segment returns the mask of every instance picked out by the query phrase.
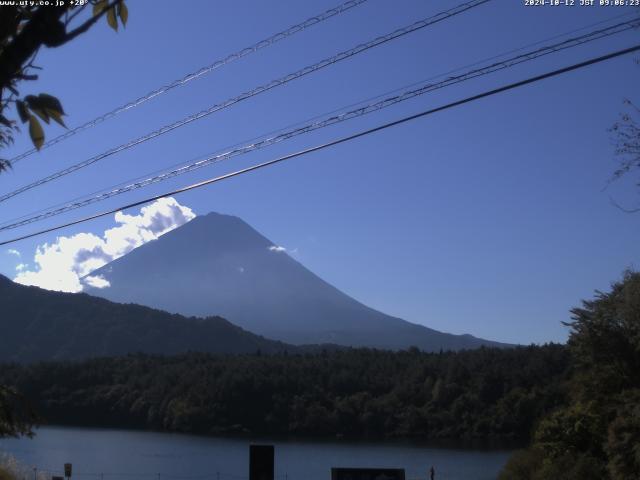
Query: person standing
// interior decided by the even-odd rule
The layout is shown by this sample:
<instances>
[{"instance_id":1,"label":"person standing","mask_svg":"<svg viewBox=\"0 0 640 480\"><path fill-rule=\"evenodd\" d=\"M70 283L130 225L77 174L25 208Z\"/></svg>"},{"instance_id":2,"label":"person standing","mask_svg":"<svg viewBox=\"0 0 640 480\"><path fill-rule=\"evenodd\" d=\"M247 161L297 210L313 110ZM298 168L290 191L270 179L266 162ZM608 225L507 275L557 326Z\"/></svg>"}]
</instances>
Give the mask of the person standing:
<instances>
[{"instance_id":1,"label":"person standing","mask_svg":"<svg viewBox=\"0 0 640 480\"><path fill-rule=\"evenodd\" d=\"M430 480L435 480L435 470L433 466L432 465L429 471L430 476Z\"/></svg>"}]
</instances>

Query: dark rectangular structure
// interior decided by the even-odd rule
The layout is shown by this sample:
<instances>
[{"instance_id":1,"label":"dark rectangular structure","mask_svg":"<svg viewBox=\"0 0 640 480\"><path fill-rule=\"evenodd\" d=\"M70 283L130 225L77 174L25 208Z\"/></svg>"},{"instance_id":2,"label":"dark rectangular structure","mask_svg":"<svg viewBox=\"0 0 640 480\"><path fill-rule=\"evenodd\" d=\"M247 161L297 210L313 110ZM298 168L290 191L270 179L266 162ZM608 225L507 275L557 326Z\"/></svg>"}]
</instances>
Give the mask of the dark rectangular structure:
<instances>
[{"instance_id":1,"label":"dark rectangular structure","mask_svg":"<svg viewBox=\"0 0 640 480\"><path fill-rule=\"evenodd\" d=\"M274 480L274 445L250 445L250 473L249 480Z\"/></svg>"},{"instance_id":2,"label":"dark rectangular structure","mask_svg":"<svg viewBox=\"0 0 640 480\"><path fill-rule=\"evenodd\" d=\"M405 480L405 469L395 469L363 468L331 468L331 479L334 480Z\"/></svg>"}]
</instances>

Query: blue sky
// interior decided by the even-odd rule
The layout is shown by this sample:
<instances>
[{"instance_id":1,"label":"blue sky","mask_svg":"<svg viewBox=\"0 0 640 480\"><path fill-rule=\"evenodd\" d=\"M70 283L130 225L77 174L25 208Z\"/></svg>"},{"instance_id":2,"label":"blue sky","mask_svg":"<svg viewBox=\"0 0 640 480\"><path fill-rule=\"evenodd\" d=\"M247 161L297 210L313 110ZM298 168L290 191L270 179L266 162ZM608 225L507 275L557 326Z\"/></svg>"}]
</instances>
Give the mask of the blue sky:
<instances>
[{"instance_id":1,"label":"blue sky","mask_svg":"<svg viewBox=\"0 0 640 480\"><path fill-rule=\"evenodd\" d=\"M640 70L631 57L625 57L457 108L265 170L176 197L177 202L199 215L213 211L238 215L330 283L364 303L388 313L444 331L520 343L566 340L569 309L619 278L623 269L639 265L640 216L625 213L611 205L610 196L625 205L636 206L640 198L630 178L605 187L616 165L608 128L618 119L624 97L636 98ZM427 78L630 11L620 7L525 7L521 1L497 0L249 100L55 182L0 204L0 219L4 221L108 187ZM23 87L23 94L47 91L63 100L70 127L81 123L332 6L338 1L311 2L238 0L233 2L129 0L130 24L116 35L104 22L72 44L40 53L41 79ZM13 171L0 177L1 192L10 190L345 49L458 4L454 1L370 0L364 5L236 62L17 164ZM555 68L637 43L640 37L636 30L423 96L369 116L339 125L19 230L0 233L1 240L118 205L284 154ZM12 245L21 255L0 251L0 273L13 278L20 263L32 269L36 246L82 232L100 235L116 225L113 216ZM4 155L10 157L30 147L25 135ZM50 138L63 130L55 125L45 130Z\"/></svg>"}]
</instances>

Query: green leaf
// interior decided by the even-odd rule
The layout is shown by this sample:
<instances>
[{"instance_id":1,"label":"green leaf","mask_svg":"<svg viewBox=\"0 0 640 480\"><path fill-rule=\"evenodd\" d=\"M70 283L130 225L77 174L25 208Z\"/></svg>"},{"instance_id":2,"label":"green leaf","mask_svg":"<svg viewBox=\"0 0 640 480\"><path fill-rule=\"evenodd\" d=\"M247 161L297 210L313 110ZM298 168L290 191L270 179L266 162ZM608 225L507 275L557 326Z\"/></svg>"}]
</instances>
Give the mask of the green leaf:
<instances>
[{"instance_id":1,"label":"green leaf","mask_svg":"<svg viewBox=\"0 0 640 480\"><path fill-rule=\"evenodd\" d=\"M94 4L93 7L93 16L97 16L98 15L104 10L107 5L108 0L100 0Z\"/></svg>"},{"instance_id":2,"label":"green leaf","mask_svg":"<svg viewBox=\"0 0 640 480\"><path fill-rule=\"evenodd\" d=\"M118 26L116 14L114 8L111 8L107 13L107 21L110 27L114 29L116 31L118 30Z\"/></svg>"},{"instance_id":3,"label":"green leaf","mask_svg":"<svg viewBox=\"0 0 640 480\"><path fill-rule=\"evenodd\" d=\"M38 108L39 106L38 101L39 103L39 98L33 95L27 95L24 99L25 103L31 108Z\"/></svg>"},{"instance_id":4,"label":"green leaf","mask_svg":"<svg viewBox=\"0 0 640 480\"><path fill-rule=\"evenodd\" d=\"M23 101L18 100L17 102L16 100L16 108L19 116L22 122L24 123L28 121L30 116L28 109L26 105Z\"/></svg>"},{"instance_id":5,"label":"green leaf","mask_svg":"<svg viewBox=\"0 0 640 480\"><path fill-rule=\"evenodd\" d=\"M118 14L121 20L122 23L125 28L128 20L128 9L123 0L118 6Z\"/></svg>"},{"instance_id":6,"label":"green leaf","mask_svg":"<svg viewBox=\"0 0 640 480\"><path fill-rule=\"evenodd\" d=\"M51 118L59 124L65 128L67 128L64 122L60 113L56 111L50 109L46 109L47 112L50 117Z\"/></svg>"},{"instance_id":7,"label":"green leaf","mask_svg":"<svg viewBox=\"0 0 640 480\"><path fill-rule=\"evenodd\" d=\"M35 108L31 108L32 112L42 119L45 123L49 124L49 121L50 117L45 109Z\"/></svg>"},{"instance_id":8,"label":"green leaf","mask_svg":"<svg viewBox=\"0 0 640 480\"><path fill-rule=\"evenodd\" d=\"M62 106L60 101L55 97L51 95L44 93L38 94L38 100L40 108L43 108L49 110L57 111L60 115L64 115L65 113Z\"/></svg>"},{"instance_id":9,"label":"green leaf","mask_svg":"<svg viewBox=\"0 0 640 480\"><path fill-rule=\"evenodd\" d=\"M44 132L40 123L36 117L30 114L29 119L29 133L32 141L36 149L40 150L44 142L45 137Z\"/></svg>"}]
</instances>

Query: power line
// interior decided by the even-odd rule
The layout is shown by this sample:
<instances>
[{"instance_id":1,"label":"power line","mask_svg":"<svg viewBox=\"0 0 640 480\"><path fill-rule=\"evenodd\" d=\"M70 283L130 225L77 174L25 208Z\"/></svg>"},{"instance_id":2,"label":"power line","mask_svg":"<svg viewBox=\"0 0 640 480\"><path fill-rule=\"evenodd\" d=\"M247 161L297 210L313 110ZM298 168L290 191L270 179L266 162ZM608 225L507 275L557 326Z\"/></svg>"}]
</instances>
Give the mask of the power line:
<instances>
[{"instance_id":1,"label":"power line","mask_svg":"<svg viewBox=\"0 0 640 480\"><path fill-rule=\"evenodd\" d=\"M52 227L6 241L0 242L0 246L6 245L71 226L83 223L124 210L135 207L202 187L244 174L295 158L299 157L362 137L433 114L514 89L549 78L576 70L640 50L640 43L638 45L614 52L585 61L555 70L487 91L438 107L412 115L319 145L302 150L242 169L157 195L107 211L85 217L81 219Z\"/></svg>"},{"instance_id":2,"label":"power line","mask_svg":"<svg viewBox=\"0 0 640 480\"><path fill-rule=\"evenodd\" d=\"M187 74L183 77L149 92L135 100L120 106L75 128L68 130L64 133L44 143L40 150L61 142L80 132L97 125L121 113L138 106L177 87L180 87L216 69L264 48L268 47L308 28L349 10L366 2L368 0L350 0L318 15L312 16L304 21L233 53L193 72ZM35 147L11 158L10 162L14 164L38 151Z\"/></svg>"},{"instance_id":3,"label":"power line","mask_svg":"<svg viewBox=\"0 0 640 480\"><path fill-rule=\"evenodd\" d=\"M227 146L220 150L231 150L248 143L254 143L268 136L283 133L292 128L301 126L306 123L315 121L329 115L339 113L346 109L352 108L372 101L381 99L385 97L422 84L426 82L445 77L472 67L516 53L576 33L626 17L636 15L636 12L627 12L603 20L585 25L581 27L506 51L448 71L383 93L313 117L304 121L297 122L262 135ZM42 213L78 202L131 184L145 180L150 176L155 176L166 172L167 168L163 168L119 183L57 204L44 209L33 211L18 217L13 218L0 223L0 227ZM194 161L201 159L201 155L187 162L182 162L173 165L168 168L177 168Z\"/></svg>"},{"instance_id":4,"label":"power line","mask_svg":"<svg viewBox=\"0 0 640 480\"><path fill-rule=\"evenodd\" d=\"M200 119L245 100L280 86L368 50L447 19L484 4L492 0L472 0L394 31L327 58L316 63L267 83L194 114L142 136L78 163L10 192L0 196L1 203L15 196L84 168L110 156L138 145Z\"/></svg>"},{"instance_id":5,"label":"power line","mask_svg":"<svg viewBox=\"0 0 640 480\"><path fill-rule=\"evenodd\" d=\"M226 160L288 140L294 137L365 115L430 92L514 66L543 56L627 31L640 24L640 17L591 32L509 58L480 68L474 69L457 76L451 76L439 82L433 83L426 82L416 88L408 89L399 94L379 100L300 126L299 124L294 128L254 142L237 146L231 149L179 167L164 173L154 175L129 184L122 184L116 188L87 198L83 197L35 215L6 222L0 225L0 231L13 229L102 201L124 193L148 186Z\"/></svg>"}]
</instances>

